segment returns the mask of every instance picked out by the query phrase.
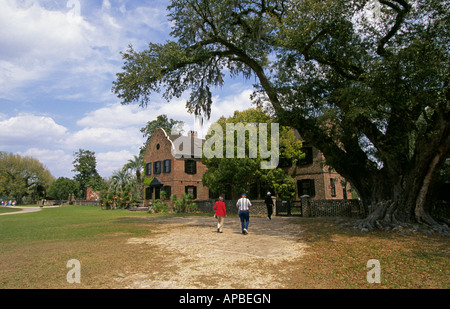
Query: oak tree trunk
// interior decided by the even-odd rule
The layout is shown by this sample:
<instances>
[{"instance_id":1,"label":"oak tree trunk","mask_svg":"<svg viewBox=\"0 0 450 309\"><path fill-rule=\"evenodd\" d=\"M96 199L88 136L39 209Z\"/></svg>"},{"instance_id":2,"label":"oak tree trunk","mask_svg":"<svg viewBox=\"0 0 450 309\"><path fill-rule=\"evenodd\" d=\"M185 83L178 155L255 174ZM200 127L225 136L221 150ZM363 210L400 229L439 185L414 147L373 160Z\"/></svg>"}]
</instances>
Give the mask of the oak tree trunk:
<instances>
[{"instance_id":1,"label":"oak tree trunk","mask_svg":"<svg viewBox=\"0 0 450 309\"><path fill-rule=\"evenodd\" d=\"M445 158L445 153L438 149L427 161L424 155L423 158L424 162L417 162L416 166L406 174L387 177L381 173L376 176L368 177L368 181L365 182L367 188L363 188L361 197L364 205L368 211L368 216L357 222L358 228L368 230L376 228L380 229L397 227L410 223L422 224L438 232L448 233L448 226L439 223L429 212L430 195L427 193L432 192L433 177L439 165Z\"/></svg>"}]
</instances>

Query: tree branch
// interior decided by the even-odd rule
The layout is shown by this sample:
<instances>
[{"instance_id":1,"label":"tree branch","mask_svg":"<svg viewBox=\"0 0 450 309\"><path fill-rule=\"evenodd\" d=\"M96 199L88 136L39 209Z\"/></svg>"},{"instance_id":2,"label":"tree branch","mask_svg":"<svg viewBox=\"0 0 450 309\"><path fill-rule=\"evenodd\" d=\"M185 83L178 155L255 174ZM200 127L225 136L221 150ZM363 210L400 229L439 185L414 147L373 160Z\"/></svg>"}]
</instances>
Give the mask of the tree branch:
<instances>
[{"instance_id":1,"label":"tree branch","mask_svg":"<svg viewBox=\"0 0 450 309\"><path fill-rule=\"evenodd\" d=\"M392 0L399 4L404 8L402 9L392 2L385 0L379 0L379 2L386 5L390 7L397 12L397 15L395 23L391 29L380 41L377 48L377 55L384 56L388 54L385 48L385 46L390 39L395 35L400 28L408 12L410 11L411 7L405 0Z\"/></svg>"}]
</instances>

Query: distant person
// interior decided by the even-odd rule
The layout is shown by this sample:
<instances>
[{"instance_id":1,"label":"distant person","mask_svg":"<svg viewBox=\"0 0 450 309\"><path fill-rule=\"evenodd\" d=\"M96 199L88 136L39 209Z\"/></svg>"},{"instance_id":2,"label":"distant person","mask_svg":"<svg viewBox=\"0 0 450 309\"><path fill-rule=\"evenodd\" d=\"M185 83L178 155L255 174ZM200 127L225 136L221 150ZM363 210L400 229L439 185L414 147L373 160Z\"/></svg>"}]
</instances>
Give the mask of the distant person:
<instances>
[{"instance_id":1,"label":"distant person","mask_svg":"<svg viewBox=\"0 0 450 309\"><path fill-rule=\"evenodd\" d=\"M267 217L270 221L273 213L273 202L270 191L269 193L268 191L267 194L264 202L265 202L267 209Z\"/></svg>"},{"instance_id":2,"label":"distant person","mask_svg":"<svg viewBox=\"0 0 450 309\"><path fill-rule=\"evenodd\" d=\"M247 193L243 193L242 196L237 202L236 206L239 210L239 217L241 222L242 232L244 235L248 234L249 218L249 209L252 205L250 201L247 197Z\"/></svg>"},{"instance_id":3,"label":"distant person","mask_svg":"<svg viewBox=\"0 0 450 309\"><path fill-rule=\"evenodd\" d=\"M215 217L216 217L218 221L217 228L217 232L219 233L223 233L224 217L226 217L226 206L224 202L223 203L223 198L224 197L220 196L218 201L215 203L214 207L215 213Z\"/></svg>"}]
</instances>

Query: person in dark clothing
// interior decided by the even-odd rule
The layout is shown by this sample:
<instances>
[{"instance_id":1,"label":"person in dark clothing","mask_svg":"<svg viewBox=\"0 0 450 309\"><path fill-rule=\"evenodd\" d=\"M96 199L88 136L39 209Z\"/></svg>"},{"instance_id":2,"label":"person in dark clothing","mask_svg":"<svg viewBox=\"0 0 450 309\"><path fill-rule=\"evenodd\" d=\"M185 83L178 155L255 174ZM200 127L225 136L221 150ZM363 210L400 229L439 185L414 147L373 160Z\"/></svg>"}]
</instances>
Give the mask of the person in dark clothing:
<instances>
[{"instance_id":1,"label":"person in dark clothing","mask_svg":"<svg viewBox=\"0 0 450 309\"><path fill-rule=\"evenodd\" d=\"M270 221L273 213L273 202L270 191L268 192L265 199L265 203L267 208L267 217Z\"/></svg>"}]
</instances>

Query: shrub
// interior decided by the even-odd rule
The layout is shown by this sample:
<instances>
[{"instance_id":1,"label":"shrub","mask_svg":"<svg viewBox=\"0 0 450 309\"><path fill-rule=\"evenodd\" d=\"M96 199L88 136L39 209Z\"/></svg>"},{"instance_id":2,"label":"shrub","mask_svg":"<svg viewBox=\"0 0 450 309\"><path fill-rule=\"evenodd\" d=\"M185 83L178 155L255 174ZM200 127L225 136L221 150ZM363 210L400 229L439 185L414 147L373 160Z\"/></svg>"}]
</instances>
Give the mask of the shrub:
<instances>
[{"instance_id":1,"label":"shrub","mask_svg":"<svg viewBox=\"0 0 450 309\"><path fill-rule=\"evenodd\" d=\"M183 193L181 200L177 200L177 198L176 194L172 195L171 198L172 202L174 203L175 209L176 212L183 213L183 212L188 213L198 210L197 204L193 203L193 196L190 194Z\"/></svg>"},{"instance_id":2,"label":"shrub","mask_svg":"<svg viewBox=\"0 0 450 309\"><path fill-rule=\"evenodd\" d=\"M151 207L156 213L166 213L168 210L168 206L164 202L157 198Z\"/></svg>"}]
</instances>

